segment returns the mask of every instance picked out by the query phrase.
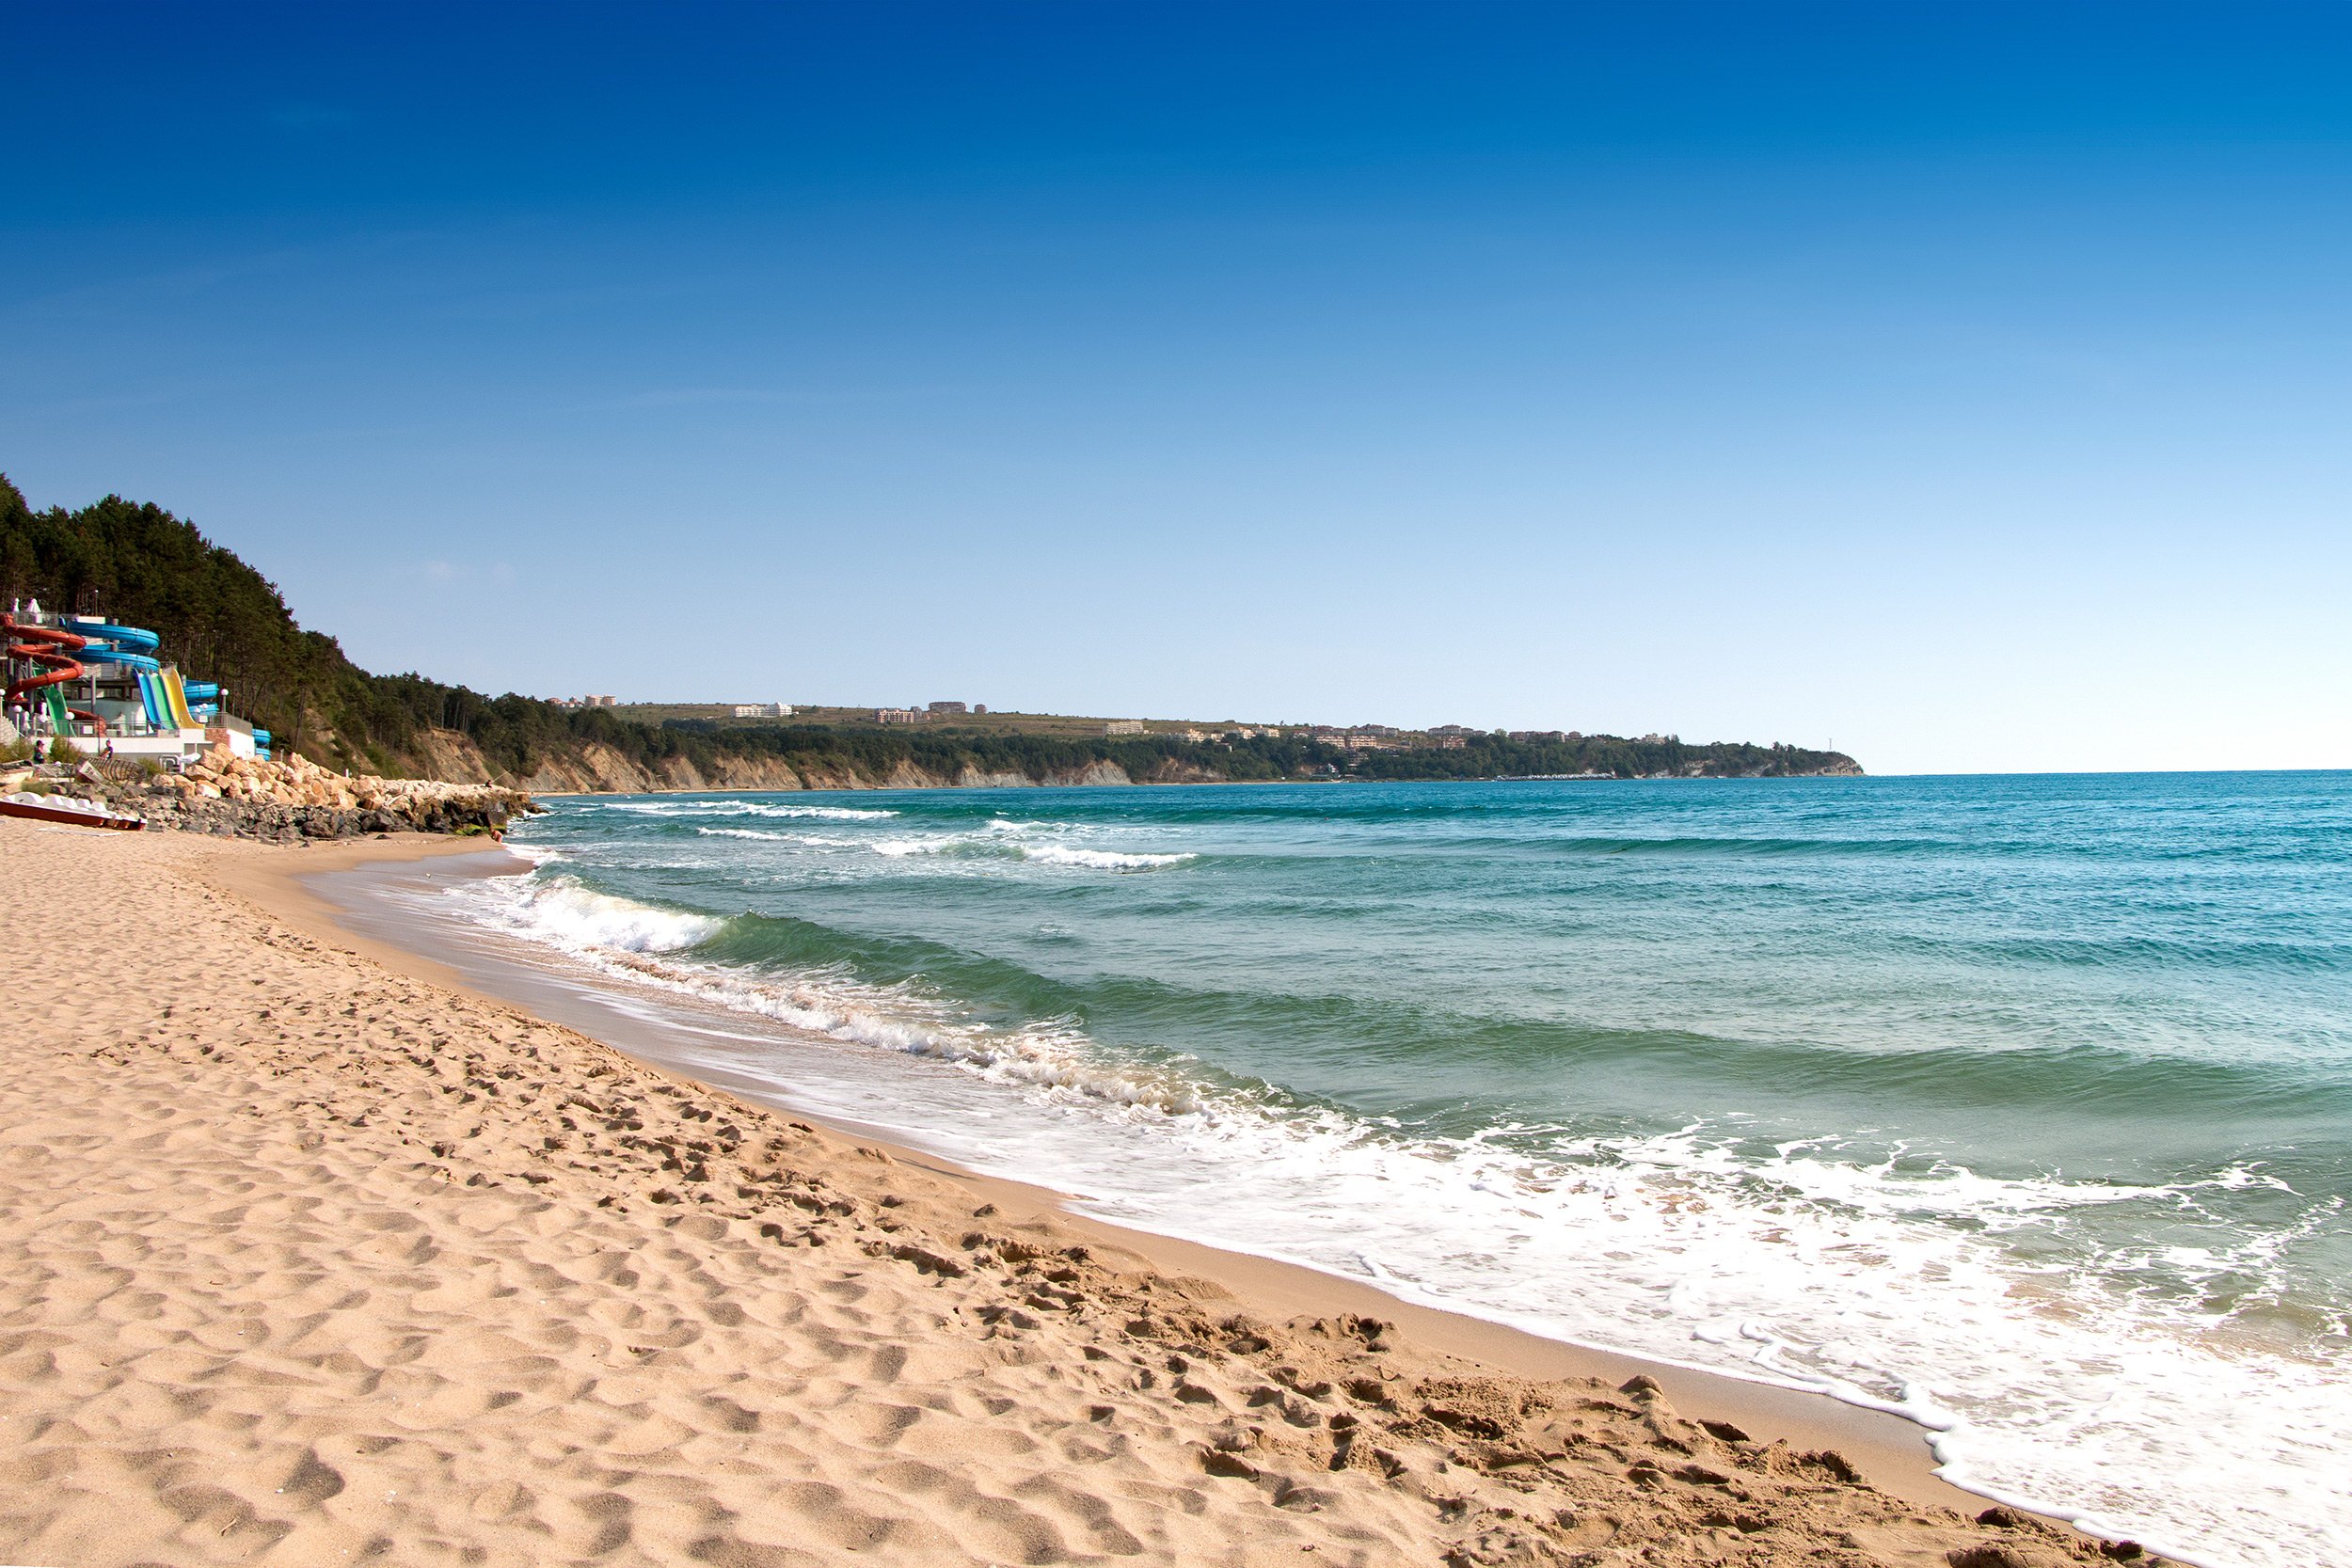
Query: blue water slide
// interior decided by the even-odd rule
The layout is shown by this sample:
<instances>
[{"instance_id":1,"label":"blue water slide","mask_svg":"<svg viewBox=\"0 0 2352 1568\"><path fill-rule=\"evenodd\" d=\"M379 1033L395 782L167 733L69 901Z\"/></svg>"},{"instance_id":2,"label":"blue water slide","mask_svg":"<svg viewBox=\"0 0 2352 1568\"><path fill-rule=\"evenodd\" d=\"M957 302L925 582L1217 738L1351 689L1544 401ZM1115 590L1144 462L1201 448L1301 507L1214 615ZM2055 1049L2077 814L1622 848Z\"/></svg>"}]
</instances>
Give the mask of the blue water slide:
<instances>
[{"instance_id":1,"label":"blue water slide","mask_svg":"<svg viewBox=\"0 0 2352 1568\"><path fill-rule=\"evenodd\" d=\"M92 641L75 656L84 663L121 665L145 673L153 673L160 670L158 659L149 654L113 648Z\"/></svg>"},{"instance_id":2,"label":"blue water slide","mask_svg":"<svg viewBox=\"0 0 2352 1568\"><path fill-rule=\"evenodd\" d=\"M183 682L183 689L187 697L192 703L200 700L218 699L220 689L216 682Z\"/></svg>"},{"instance_id":3,"label":"blue water slide","mask_svg":"<svg viewBox=\"0 0 2352 1568\"><path fill-rule=\"evenodd\" d=\"M115 644L132 653L151 654L159 645L159 635L151 630L115 625L92 618L64 617L60 619L65 628L84 637Z\"/></svg>"}]
</instances>

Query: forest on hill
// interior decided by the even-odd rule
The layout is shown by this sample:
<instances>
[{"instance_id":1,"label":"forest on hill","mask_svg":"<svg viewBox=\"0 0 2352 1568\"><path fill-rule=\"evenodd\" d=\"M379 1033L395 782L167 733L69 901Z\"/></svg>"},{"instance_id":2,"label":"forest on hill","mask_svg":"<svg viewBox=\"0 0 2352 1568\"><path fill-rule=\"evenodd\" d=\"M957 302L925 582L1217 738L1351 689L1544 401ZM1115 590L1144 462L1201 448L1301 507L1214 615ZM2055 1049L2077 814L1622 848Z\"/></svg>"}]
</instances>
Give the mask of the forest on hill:
<instances>
[{"instance_id":1,"label":"forest on hill","mask_svg":"<svg viewBox=\"0 0 2352 1568\"><path fill-rule=\"evenodd\" d=\"M375 675L352 663L333 637L299 626L277 587L249 564L165 509L111 496L83 508L33 510L19 490L0 475L0 603L37 597L48 610L92 610L158 632L164 651L190 678L221 682L234 709L273 733L281 751L297 751L323 765L407 777L462 770L532 787L860 786L891 784L1267 781L1330 776L1390 780L1599 774L1614 776L1785 776L1861 771L1843 754L1781 746L1628 739L1602 736L1525 740L1472 735L1457 749L1413 748L1350 752L1297 732L1196 741L1175 734L1080 738L997 733L968 725L892 729L782 723L729 727L686 719L651 724L511 693L495 697L415 673Z\"/></svg>"},{"instance_id":2,"label":"forest on hill","mask_svg":"<svg viewBox=\"0 0 2352 1568\"><path fill-rule=\"evenodd\" d=\"M0 603L34 598L52 610L95 610L160 634L163 655L192 679L217 681L230 690L231 708L272 733L281 750L296 750L319 763L401 776L429 772L421 737L434 728L458 731L474 742L498 775L528 777L538 758L593 738L653 762L676 740L646 728L513 694L496 698L413 674L379 677L354 665L333 637L300 627L272 581L164 508L110 496L81 509L31 510L19 488L0 475Z\"/></svg>"}]
</instances>

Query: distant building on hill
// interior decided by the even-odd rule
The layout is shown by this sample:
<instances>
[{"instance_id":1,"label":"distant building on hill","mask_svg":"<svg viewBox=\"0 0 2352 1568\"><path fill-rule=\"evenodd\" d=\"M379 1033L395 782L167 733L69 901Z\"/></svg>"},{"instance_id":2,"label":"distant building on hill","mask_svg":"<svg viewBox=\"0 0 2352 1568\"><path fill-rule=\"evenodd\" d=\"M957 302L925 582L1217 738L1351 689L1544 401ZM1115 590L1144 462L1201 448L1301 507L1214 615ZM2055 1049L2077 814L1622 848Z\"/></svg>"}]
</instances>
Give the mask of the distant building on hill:
<instances>
[{"instance_id":1,"label":"distant building on hill","mask_svg":"<svg viewBox=\"0 0 2352 1568\"><path fill-rule=\"evenodd\" d=\"M792 705L778 703L764 704L739 704L732 705L732 716L739 718L779 718L791 716L795 711Z\"/></svg>"},{"instance_id":2,"label":"distant building on hill","mask_svg":"<svg viewBox=\"0 0 2352 1568\"><path fill-rule=\"evenodd\" d=\"M1433 727L1428 733L1434 736L1443 737L1465 737L1484 733L1474 727L1456 724L1448 724Z\"/></svg>"},{"instance_id":3,"label":"distant building on hill","mask_svg":"<svg viewBox=\"0 0 2352 1568\"><path fill-rule=\"evenodd\" d=\"M1110 736L1138 736L1146 733L1143 721L1136 720L1109 721L1105 726L1105 735Z\"/></svg>"},{"instance_id":4,"label":"distant building on hill","mask_svg":"<svg viewBox=\"0 0 2352 1568\"><path fill-rule=\"evenodd\" d=\"M618 705L616 696L610 694L593 694L575 698L560 698L553 700L554 705L566 708L611 707Z\"/></svg>"},{"instance_id":5,"label":"distant building on hill","mask_svg":"<svg viewBox=\"0 0 2352 1568\"><path fill-rule=\"evenodd\" d=\"M911 724L922 721L925 716L922 712L910 708L879 708L874 711L874 718L877 722L885 724L898 723Z\"/></svg>"},{"instance_id":6,"label":"distant building on hill","mask_svg":"<svg viewBox=\"0 0 2352 1568\"><path fill-rule=\"evenodd\" d=\"M934 701L928 704L928 711L933 715L962 715L968 712L967 705L962 702L951 701Z\"/></svg>"},{"instance_id":7,"label":"distant building on hill","mask_svg":"<svg viewBox=\"0 0 2352 1568\"><path fill-rule=\"evenodd\" d=\"M983 704L974 704L972 710L973 714L977 716L986 715L988 711L987 705Z\"/></svg>"},{"instance_id":8,"label":"distant building on hill","mask_svg":"<svg viewBox=\"0 0 2352 1568\"><path fill-rule=\"evenodd\" d=\"M1400 749L1402 744L1395 730L1381 726L1364 726L1355 729L1343 729L1328 726L1313 726L1310 733L1316 741L1332 747L1352 751L1386 750Z\"/></svg>"}]
</instances>

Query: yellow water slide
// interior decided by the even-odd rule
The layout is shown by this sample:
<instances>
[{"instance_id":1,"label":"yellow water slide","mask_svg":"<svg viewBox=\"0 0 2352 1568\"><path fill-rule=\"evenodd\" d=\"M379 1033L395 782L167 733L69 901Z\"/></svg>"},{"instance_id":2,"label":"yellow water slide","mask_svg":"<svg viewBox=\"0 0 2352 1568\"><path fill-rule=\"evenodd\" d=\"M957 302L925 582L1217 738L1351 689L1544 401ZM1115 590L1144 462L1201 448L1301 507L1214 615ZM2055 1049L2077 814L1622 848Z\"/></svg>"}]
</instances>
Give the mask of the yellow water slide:
<instances>
[{"instance_id":1,"label":"yellow water slide","mask_svg":"<svg viewBox=\"0 0 2352 1568\"><path fill-rule=\"evenodd\" d=\"M202 727L190 711L182 677L175 666L166 666L161 673L160 677L173 722L182 729L198 729Z\"/></svg>"}]
</instances>

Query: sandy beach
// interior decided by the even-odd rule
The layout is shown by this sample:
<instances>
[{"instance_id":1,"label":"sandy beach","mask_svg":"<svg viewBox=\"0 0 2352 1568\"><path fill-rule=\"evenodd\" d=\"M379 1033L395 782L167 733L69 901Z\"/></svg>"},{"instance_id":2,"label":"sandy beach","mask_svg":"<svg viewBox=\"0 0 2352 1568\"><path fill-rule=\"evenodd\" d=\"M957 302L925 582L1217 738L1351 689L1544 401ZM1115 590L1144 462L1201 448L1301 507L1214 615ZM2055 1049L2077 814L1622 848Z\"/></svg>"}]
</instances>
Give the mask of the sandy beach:
<instances>
[{"instance_id":1,"label":"sandy beach","mask_svg":"<svg viewBox=\"0 0 2352 1568\"><path fill-rule=\"evenodd\" d=\"M1039 1563L1819 1564L2011 1568L2151 1558L1968 1498L1932 1480L1917 1440L1820 1401L1601 1356L1418 1308L1314 1274L1125 1234L1058 1212L1050 1193L988 1181L676 1077L342 932L292 878L336 864L480 846L414 838L304 850L166 833L111 834L0 820L9 1040L0 1069L0 1560L54 1567L157 1563Z\"/></svg>"}]
</instances>

